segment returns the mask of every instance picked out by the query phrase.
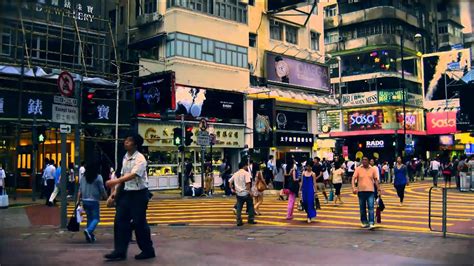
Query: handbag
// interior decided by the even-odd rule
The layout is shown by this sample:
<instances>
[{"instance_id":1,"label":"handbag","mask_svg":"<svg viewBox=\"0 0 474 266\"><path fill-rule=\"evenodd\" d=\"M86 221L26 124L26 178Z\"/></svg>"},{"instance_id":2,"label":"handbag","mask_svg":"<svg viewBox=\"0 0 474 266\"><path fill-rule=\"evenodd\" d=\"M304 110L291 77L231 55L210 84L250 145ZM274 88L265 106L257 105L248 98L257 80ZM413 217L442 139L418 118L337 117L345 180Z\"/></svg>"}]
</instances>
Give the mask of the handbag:
<instances>
[{"instance_id":1,"label":"handbag","mask_svg":"<svg viewBox=\"0 0 474 266\"><path fill-rule=\"evenodd\" d=\"M327 170L326 169L323 173L323 179L325 180L329 180L329 174Z\"/></svg>"},{"instance_id":2,"label":"handbag","mask_svg":"<svg viewBox=\"0 0 474 266\"><path fill-rule=\"evenodd\" d=\"M9 207L9 199L5 189L4 187L2 195L0 195L0 208L5 209Z\"/></svg>"},{"instance_id":3,"label":"handbag","mask_svg":"<svg viewBox=\"0 0 474 266\"><path fill-rule=\"evenodd\" d=\"M315 205L316 209L320 209L319 210L321 209L321 205L318 197L316 193L315 196Z\"/></svg>"},{"instance_id":4,"label":"handbag","mask_svg":"<svg viewBox=\"0 0 474 266\"><path fill-rule=\"evenodd\" d=\"M329 194L329 196L328 200L331 201L335 200L334 199L334 190L333 192L332 187Z\"/></svg>"},{"instance_id":5,"label":"handbag","mask_svg":"<svg viewBox=\"0 0 474 266\"><path fill-rule=\"evenodd\" d=\"M266 187L265 183L259 179L258 181L257 179L256 187L259 192L261 192L265 191Z\"/></svg>"},{"instance_id":6,"label":"handbag","mask_svg":"<svg viewBox=\"0 0 474 266\"><path fill-rule=\"evenodd\" d=\"M74 208L73 214L69 220L69 222L67 226L68 231L74 232L78 232L80 227L80 225L78 221L77 220L77 216L76 211L79 206L79 201L76 205L75 210Z\"/></svg>"}]
</instances>

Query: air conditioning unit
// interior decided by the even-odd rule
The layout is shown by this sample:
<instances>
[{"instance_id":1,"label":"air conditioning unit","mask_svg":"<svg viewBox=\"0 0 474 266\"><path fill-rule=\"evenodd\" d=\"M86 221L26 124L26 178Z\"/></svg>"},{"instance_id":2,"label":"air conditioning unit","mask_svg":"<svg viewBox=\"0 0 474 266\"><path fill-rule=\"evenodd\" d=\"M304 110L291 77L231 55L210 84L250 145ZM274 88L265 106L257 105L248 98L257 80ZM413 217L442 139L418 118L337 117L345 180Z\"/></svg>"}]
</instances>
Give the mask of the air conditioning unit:
<instances>
[{"instance_id":1,"label":"air conditioning unit","mask_svg":"<svg viewBox=\"0 0 474 266\"><path fill-rule=\"evenodd\" d=\"M147 23L146 20L146 14L144 14L137 17L137 24L138 26L143 25Z\"/></svg>"}]
</instances>

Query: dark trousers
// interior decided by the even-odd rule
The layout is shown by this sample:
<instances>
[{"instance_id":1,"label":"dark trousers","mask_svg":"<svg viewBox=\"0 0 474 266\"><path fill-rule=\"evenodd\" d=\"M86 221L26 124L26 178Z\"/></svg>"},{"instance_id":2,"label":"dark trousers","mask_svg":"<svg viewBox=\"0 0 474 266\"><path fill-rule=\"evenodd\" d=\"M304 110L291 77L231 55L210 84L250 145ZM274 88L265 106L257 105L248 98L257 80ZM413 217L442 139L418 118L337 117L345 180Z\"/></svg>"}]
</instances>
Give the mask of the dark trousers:
<instances>
[{"instance_id":1,"label":"dark trousers","mask_svg":"<svg viewBox=\"0 0 474 266\"><path fill-rule=\"evenodd\" d=\"M397 194L399 198L401 203L403 203L405 190L406 185L404 184L402 185L394 185L395 188L397 192Z\"/></svg>"},{"instance_id":2,"label":"dark trousers","mask_svg":"<svg viewBox=\"0 0 474 266\"><path fill-rule=\"evenodd\" d=\"M248 195L243 197L241 196L236 196L237 198L237 203L236 207L237 211L236 217L237 223L242 223L241 212L242 214L243 204L245 203L247 204L248 218L248 222L253 222L254 220L255 212L254 210L253 199L250 194Z\"/></svg>"},{"instance_id":3,"label":"dark trousers","mask_svg":"<svg viewBox=\"0 0 474 266\"><path fill-rule=\"evenodd\" d=\"M131 237L132 231L132 226L131 221L133 220L134 227L138 245L141 250L146 253L154 253L153 244L151 238L151 233L146 218L146 212L149 199L148 194L148 189L145 189L137 191L121 191L117 203L114 225L114 241L115 251L120 254L126 254Z\"/></svg>"},{"instance_id":4,"label":"dark trousers","mask_svg":"<svg viewBox=\"0 0 474 266\"><path fill-rule=\"evenodd\" d=\"M232 194L232 193L229 182L230 176L228 175L223 175L222 180L223 178L224 188L224 192L226 196L228 196Z\"/></svg>"},{"instance_id":5,"label":"dark trousers","mask_svg":"<svg viewBox=\"0 0 474 266\"><path fill-rule=\"evenodd\" d=\"M374 192L368 192L364 191L362 192L358 192L361 222L364 224L374 224L375 220L374 219ZM369 217L367 219L367 208L368 210Z\"/></svg>"},{"instance_id":6,"label":"dark trousers","mask_svg":"<svg viewBox=\"0 0 474 266\"><path fill-rule=\"evenodd\" d=\"M283 189L283 182L278 181L274 181L273 183L274 189L279 190Z\"/></svg>"},{"instance_id":7,"label":"dark trousers","mask_svg":"<svg viewBox=\"0 0 474 266\"><path fill-rule=\"evenodd\" d=\"M433 184L436 188L437 186L439 173L440 172L436 170L432 170L431 172L433 179Z\"/></svg>"},{"instance_id":8,"label":"dark trousers","mask_svg":"<svg viewBox=\"0 0 474 266\"><path fill-rule=\"evenodd\" d=\"M46 202L47 206L49 203L49 198L50 198L52 193L54 190L55 184L55 180L53 179L48 179L46 182L47 184L45 188L45 192Z\"/></svg>"}]
</instances>

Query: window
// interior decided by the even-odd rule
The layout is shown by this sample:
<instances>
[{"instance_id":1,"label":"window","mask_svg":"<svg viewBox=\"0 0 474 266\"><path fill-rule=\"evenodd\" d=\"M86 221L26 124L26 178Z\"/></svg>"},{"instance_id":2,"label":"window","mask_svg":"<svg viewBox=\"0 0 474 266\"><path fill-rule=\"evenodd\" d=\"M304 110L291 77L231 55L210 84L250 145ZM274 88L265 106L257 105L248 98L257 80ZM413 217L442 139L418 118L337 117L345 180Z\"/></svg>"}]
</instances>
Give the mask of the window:
<instances>
[{"instance_id":1,"label":"window","mask_svg":"<svg viewBox=\"0 0 474 266\"><path fill-rule=\"evenodd\" d=\"M325 36L325 44L334 43L339 41L339 36L338 32L328 32Z\"/></svg>"},{"instance_id":2,"label":"window","mask_svg":"<svg viewBox=\"0 0 474 266\"><path fill-rule=\"evenodd\" d=\"M324 17L332 17L337 15L337 6L335 5L330 5L332 6L328 6L324 8Z\"/></svg>"},{"instance_id":3,"label":"window","mask_svg":"<svg viewBox=\"0 0 474 266\"><path fill-rule=\"evenodd\" d=\"M319 50L319 45L320 33L311 31L310 34L310 48L313 50Z\"/></svg>"},{"instance_id":4,"label":"window","mask_svg":"<svg viewBox=\"0 0 474 266\"><path fill-rule=\"evenodd\" d=\"M447 25L442 25L444 26L439 26L438 29L438 33L440 34L444 34L448 33L448 29Z\"/></svg>"},{"instance_id":5,"label":"window","mask_svg":"<svg viewBox=\"0 0 474 266\"><path fill-rule=\"evenodd\" d=\"M157 11L157 5L156 7L157 1L158 0L145 0L144 6L144 10L145 14L148 14L153 13Z\"/></svg>"},{"instance_id":6,"label":"window","mask_svg":"<svg viewBox=\"0 0 474 266\"><path fill-rule=\"evenodd\" d=\"M255 6L255 0L249 0L248 4L252 6Z\"/></svg>"},{"instance_id":7,"label":"window","mask_svg":"<svg viewBox=\"0 0 474 266\"><path fill-rule=\"evenodd\" d=\"M249 46L252 47L256 47L257 45L257 34L251 33L249 33Z\"/></svg>"},{"instance_id":8,"label":"window","mask_svg":"<svg viewBox=\"0 0 474 266\"><path fill-rule=\"evenodd\" d=\"M124 21L124 8L122 5L120 8L120 24L122 25Z\"/></svg>"},{"instance_id":9,"label":"window","mask_svg":"<svg viewBox=\"0 0 474 266\"><path fill-rule=\"evenodd\" d=\"M270 38L276 40L278 40L282 41L283 29L283 24L273 20L270 20Z\"/></svg>"},{"instance_id":10,"label":"window","mask_svg":"<svg viewBox=\"0 0 474 266\"><path fill-rule=\"evenodd\" d=\"M3 32L1 35L1 39L0 54L10 56L11 52L11 34L9 30L7 31L9 32Z\"/></svg>"},{"instance_id":11,"label":"window","mask_svg":"<svg viewBox=\"0 0 474 266\"><path fill-rule=\"evenodd\" d=\"M286 33L286 42L294 44L297 44L298 42L298 28L293 26L285 25Z\"/></svg>"},{"instance_id":12,"label":"window","mask_svg":"<svg viewBox=\"0 0 474 266\"><path fill-rule=\"evenodd\" d=\"M205 13L227 19L242 23L247 23L247 5L243 4L236 0L167 0L167 8L176 7L180 7L189 9Z\"/></svg>"},{"instance_id":13,"label":"window","mask_svg":"<svg viewBox=\"0 0 474 266\"><path fill-rule=\"evenodd\" d=\"M244 68L247 68L248 59L247 56L247 48L199 37L180 33L168 33L166 41L166 56L169 57L178 56L222 64Z\"/></svg>"}]
</instances>

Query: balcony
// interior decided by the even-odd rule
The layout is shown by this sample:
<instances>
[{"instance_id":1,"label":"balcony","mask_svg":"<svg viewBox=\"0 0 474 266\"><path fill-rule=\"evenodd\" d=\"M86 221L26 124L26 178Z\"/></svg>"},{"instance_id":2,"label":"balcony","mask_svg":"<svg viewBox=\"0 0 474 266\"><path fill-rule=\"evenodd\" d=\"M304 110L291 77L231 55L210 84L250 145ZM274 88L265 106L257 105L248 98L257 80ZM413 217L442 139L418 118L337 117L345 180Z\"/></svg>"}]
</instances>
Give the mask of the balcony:
<instances>
[{"instance_id":1,"label":"balcony","mask_svg":"<svg viewBox=\"0 0 474 266\"><path fill-rule=\"evenodd\" d=\"M158 12L154 12L154 13L143 14L137 17L136 23L138 27L142 27L147 26L153 23L161 22L163 19L163 15L159 14Z\"/></svg>"},{"instance_id":2,"label":"balcony","mask_svg":"<svg viewBox=\"0 0 474 266\"><path fill-rule=\"evenodd\" d=\"M358 38L347 40L342 39L342 42L326 44L326 51L329 53L334 52L345 51L362 48L370 46L395 46L400 47L400 36L393 34L380 34L376 35L372 35L365 37ZM405 48L415 50L415 44L413 41L405 39L404 42Z\"/></svg>"},{"instance_id":3,"label":"balcony","mask_svg":"<svg viewBox=\"0 0 474 266\"><path fill-rule=\"evenodd\" d=\"M393 7L387 6L380 6L348 13L342 15L340 21L337 21L339 17L333 17L333 20L325 19L325 28L327 22L327 27L331 27L344 26L379 19L389 19L389 18L402 20L411 25L415 27L420 27L418 20L415 16L404 11Z\"/></svg>"}]
</instances>

